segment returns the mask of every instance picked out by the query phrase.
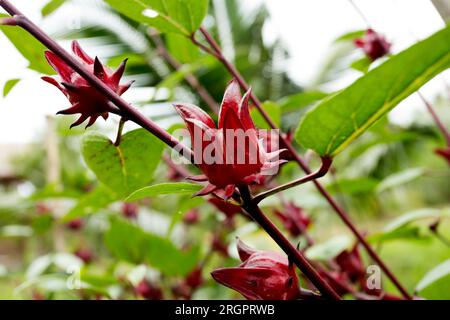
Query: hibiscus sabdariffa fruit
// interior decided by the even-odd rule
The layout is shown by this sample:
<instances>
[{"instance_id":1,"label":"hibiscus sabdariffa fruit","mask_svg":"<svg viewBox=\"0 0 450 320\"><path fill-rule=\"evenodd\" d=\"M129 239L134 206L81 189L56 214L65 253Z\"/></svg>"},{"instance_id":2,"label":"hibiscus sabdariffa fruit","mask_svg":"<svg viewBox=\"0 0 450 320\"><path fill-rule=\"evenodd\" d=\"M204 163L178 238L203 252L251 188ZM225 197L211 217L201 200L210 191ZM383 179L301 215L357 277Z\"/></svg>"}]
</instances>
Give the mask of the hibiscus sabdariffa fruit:
<instances>
[{"instance_id":1,"label":"hibiscus sabdariffa fruit","mask_svg":"<svg viewBox=\"0 0 450 320\"><path fill-rule=\"evenodd\" d=\"M89 118L86 128L94 124L98 117L102 117L106 120L112 107L108 99L100 93L60 58L51 51L46 51L45 56L52 68L57 72L60 77L61 83L51 77L46 76L41 78L45 81L57 87L68 99L72 105L70 108L58 112L57 114L71 115L72 114L81 114L77 121L72 124L71 128L81 124ZM110 88L119 95L121 95L128 90L132 83L120 84L125 69L127 59L123 61L116 71L113 71L103 65L97 57L94 59L84 52L77 41L72 41L72 50L74 55L86 68L103 82Z\"/></svg>"},{"instance_id":2,"label":"hibiscus sabdariffa fruit","mask_svg":"<svg viewBox=\"0 0 450 320\"><path fill-rule=\"evenodd\" d=\"M249 112L249 104L250 90L242 98L238 81L232 80L227 88L220 108L217 128L211 117L199 107L188 104L176 104L175 108L185 122L190 133L192 148L194 156L194 162L203 172L204 176L192 178L198 181L206 181L210 183L196 195L204 195L218 191L224 191L225 198L231 197L236 186L252 184L260 180L260 177L272 173L283 161L279 161L279 155L283 150L278 150L268 153L261 137L260 131L256 129Z\"/></svg>"},{"instance_id":3,"label":"hibiscus sabdariffa fruit","mask_svg":"<svg viewBox=\"0 0 450 320\"><path fill-rule=\"evenodd\" d=\"M390 52L391 44L386 40L384 36L376 32L372 29L368 29L365 33L363 37L355 39L354 42L355 45L363 50L368 57L373 61L386 55Z\"/></svg>"},{"instance_id":4,"label":"hibiscus sabdariffa fruit","mask_svg":"<svg viewBox=\"0 0 450 320\"><path fill-rule=\"evenodd\" d=\"M216 281L240 293L246 298L250 300L290 300L299 298L300 290L298 282L298 278L293 264L289 263L288 258L284 255L275 252L255 250L244 244L242 241L238 240L237 247L240 259L243 263L237 267L216 269L211 274Z\"/></svg>"}]
</instances>

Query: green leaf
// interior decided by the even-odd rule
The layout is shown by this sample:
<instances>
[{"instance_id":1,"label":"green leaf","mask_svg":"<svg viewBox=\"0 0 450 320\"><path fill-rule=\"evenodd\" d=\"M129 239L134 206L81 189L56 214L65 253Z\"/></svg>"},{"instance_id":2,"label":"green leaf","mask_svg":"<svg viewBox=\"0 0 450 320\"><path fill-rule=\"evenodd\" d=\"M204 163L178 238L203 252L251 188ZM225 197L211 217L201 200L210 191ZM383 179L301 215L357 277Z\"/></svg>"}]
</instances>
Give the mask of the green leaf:
<instances>
[{"instance_id":1,"label":"green leaf","mask_svg":"<svg viewBox=\"0 0 450 320\"><path fill-rule=\"evenodd\" d=\"M407 169L403 171L395 173L389 176L382 181L377 187L377 192L380 193L387 190L410 182L417 179L425 174L425 168L410 168L412 169Z\"/></svg>"},{"instance_id":2,"label":"green leaf","mask_svg":"<svg viewBox=\"0 0 450 320\"><path fill-rule=\"evenodd\" d=\"M125 201L135 201L144 198L155 196L173 194L192 194L200 190L203 187L197 184L181 182L177 183L163 183L155 185L145 187L134 192L127 197Z\"/></svg>"},{"instance_id":3,"label":"green leaf","mask_svg":"<svg viewBox=\"0 0 450 320\"><path fill-rule=\"evenodd\" d=\"M276 103L271 101L265 101L262 106L263 108L278 127L281 123L281 110L280 106ZM264 119L261 114L256 108L252 108L250 112L252 118L256 126L257 127L261 129L270 129L270 127Z\"/></svg>"},{"instance_id":4,"label":"green leaf","mask_svg":"<svg viewBox=\"0 0 450 320\"><path fill-rule=\"evenodd\" d=\"M364 73L367 73L369 69L372 62L368 57L364 56L363 58L356 60L352 62L351 67L356 70L360 71Z\"/></svg>"},{"instance_id":5,"label":"green leaf","mask_svg":"<svg viewBox=\"0 0 450 320\"><path fill-rule=\"evenodd\" d=\"M178 34L170 33L165 36L167 48L171 55L175 58L180 62L184 64L185 63L191 63L198 59L200 55L199 48L192 43L192 41L184 36Z\"/></svg>"},{"instance_id":6,"label":"green leaf","mask_svg":"<svg viewBox=\"0 0 450 320\"><path fill-rule=\"evenodd\" d=\"M6 97L15 86L19 83L21 79L9 79L5 84L3 88L3 97Z\"/></svg>"},{"instance_id":7,"label":"green leaf","mask_svg":"<svg viewBox=\"0 0 450 320\"><path fill-rule=\"evenodd\" d=\"M183 276L190 272L196 264L199 257L199 248L196 247L187 251L183 251L179 249L169 240L160 236L148 233L124 220L114 219L109 230L105 235L105 243L110 252L119 259L132 263L138 264L146 262L168 276Z\"/></svg>"},{"instance_id":8,"label":"green leaf","mask_svg":"<svg viewBox=\"0 0 450 320\"><path fill-rule=\"evenodd\" d=\"M420 293L422 291L426 288L438 281L442 281L445 277L450 279L450 259L448 259L437 266L427 273L419 282L416 286L416 287L415 291ZM448 290L448 285L447 287L447 292Z\"/></svg>"},{"instance_id":9,"label":"green leaf","mask_svg":"<svg viewBox=\"0 0 450 320\"><path fill-rule=\"evenodd\" d=\"M379 182L378 180L372 178L362 177L364 178L346 179L341 179L334 183L327 185L327 190L332 193L337 193L341 192L347 194L355 195L360 194L364 194L372 192L377 186Z\"/></svg>"},{"instance_id":10,"label":"green leaf","mask_svg":"<svg viewBox=\"0 0 450 320\"><path fill-rule=\"evenodd\" d=\"M113 192L109 189L103 185L100 185L79 199L75 206L70 209L63 218L63 221L66 222L79 217L95 213L99 210L118 200L118 196Z\"/></svg>"},{"instance_id":11,"label":"green leaf","mask_svg":"<svg viewBox=\"0 0 450 320\"><path fill-rule=\"evenodd\" d=\"M328 96L328 93L322 92L324 91L320 91L314 90L316 91L305 91L300 93L285 97L277 102L279 105L283 113L292 112L306 107Z\"/></svg>"},{"instance_id":12,"label":"green leaf","mask_svg":"<svg viewBox=\"0 0 450 320\"><path fill-rule=\"evenodd\" d=\"M208 10L208 0L130 0L126 1L120 0L104 0L116 10L122 14L136 21L157 28L160 32L175 33L182 34L188 37L199 28Z\"/></svg>"},{"instance_id":13,"label":"green leaf","mask_svg":"<svg viewBox=\"0 0 450 320\"><path fill-rule=\"evenodd\" d=\"M149 183L153 179L153 174L160 161L163 148L162 142L144 129L138 129L129 132L123 135L120 145L116 146L106 137L96 133L91 133L84 136L82 143L82 153L85 160L90 169L94 172L99 180L114 192L121 196L125 196L142 187Z\"/></svg>"},{"instance_id":14,"label":"green leaf","mask_svg":"<svg viewBox=\"0 0 450 320\"><path fill-rule=\"evenodd\" d=\"M352 41L363 36L366 32L366 29L362 30L353 31L349 32L342 35L335 40L335 42L348 41Z\"/></svg>"},{"instance_id":15,"label":"green leaf","mask_svg":"<svg viewBox=\"0 0 450 320\"><path fill-rule=\"evenodd\" d=\"M45 17L51 14L60 8L66 1L67 0L51 0L41 9L41 13L43 17Z\"/></svg>"},{"instance_id":16,"label":"green leaf","mask_svg":"<svg viewBox=\"0 0 450 320\"><path fill-rule=\"evenodd\" d=\"M324 100L314 108L308 112L301 122L296 133L296 139L303 147L312 149L322 156L335 156L373 124L399 103L435 76L449 67L450 63L450 25L435 34L394 56L378 67L370 71L344 90Z\"/></svg>"},{"instance_id":17,"label":"green leaf","mask_svg":"<svg viewBox=\"0 0 450 320\"><path fill-rule=\"evenodd\" d=\"M450 217L450 210L442 209L427 208L423 208L409 212L398 217L391 222L385 229L385 231L398 229L418 220L434 218L433 219L441 218Z\"/></svg>"},{"instance_id":18,"label":"green leaf","mask_svg":"<svg viewBox=\"0 0 450 320\"><path fill-rule=\"evenodd\" d=\"M338 236L331 239L323 243L318 244L314 245L307 249L306 256L308 259L326 261L335 257L340 253L345 250L349 249L352 245L353 241L349 237L342 235L343 236Z\"/></svg>"},{"instance_id":19,"label":"green leaf","mask_svg":"<svg viewBox=\"0 0 450 320\"><path fill-rule=\"evenodd\" d=\"M21 28L17 27L7 26L0 26L0 29L5 35L9 40L29 63L28 68L44 74L54 74L54 71L47 62L44 56L44 51L47 50L44 46L27 32ZM4 17L8 17L8 15L0 14L0 18Z\"/></svg>"}]
</instances>

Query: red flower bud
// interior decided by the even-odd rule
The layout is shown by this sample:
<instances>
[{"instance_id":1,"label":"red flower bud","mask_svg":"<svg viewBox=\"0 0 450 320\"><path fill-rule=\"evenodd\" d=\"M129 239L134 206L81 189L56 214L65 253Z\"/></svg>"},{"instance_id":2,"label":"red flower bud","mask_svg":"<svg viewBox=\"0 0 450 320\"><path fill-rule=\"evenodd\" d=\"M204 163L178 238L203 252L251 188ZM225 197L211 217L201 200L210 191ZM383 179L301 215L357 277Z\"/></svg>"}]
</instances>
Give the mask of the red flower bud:
<instances>
[{"instance_id":1,"label":"red flower bud","mask_svg":"<svg viewBox=\"0 0 450 320\"><path fill-rule=\"evenodd\" d=\"M347 285L348 279L348 278L345 273L341 272L329 271L330 272L323 271L319 271L320 275L327 280L328 284L336 291L336 293L342 296L350 292L351 292L351 288Z\"/></svg>"},{"instance_id":2,"label":"red flower bud","mask_svg":"<svg viewBox=\"0 0 450 320\"><path fill-rule=\"evenodd\" d=\"M176 104L175 108L185 122L190 133L195 162L205 175L204 180L209 180L209 184L196 195L205 195L218 190L225 190L225 198L232 196L237 184L250 184L257 180L258 176L279 165L280 161L274 160L282 150L278 150L271 153L266 152L259 139L258 133L250 116L249 109L249 101L250 91L241 98L239 84L234 79L227 87L220 109L217 129L210 116L201 109L195 106L187 104Z\"/></svg>"},{"instance_id":3,"label":"red flower bud","mask_svg":"<svg viewBox=\"0 0 450 320\"><path fill-rule=\"evenodd\" d=\"M80 248L76 250L74 254L79 258L85 263L87 264L91 262L93 259L93 255L91 251L89 249L85 248Z\"/></svg>"},{"instance_id":4,"label":"red flower bud","mask_svg":"<svg viewBox=\"0 0 450 320\"><path fill-rule=\"evenodd\" d=\"M149 282L144 279L135 287L135 291L137 295L145 299L150 300L161 300L163 297L163 293L161 289L160 288L153 285Z\"/></svg>"},{"instance_id":5,"label":"red flower bud","mask_svg":"<svg viewBox=\"0 0 450 320\"><path fill-rule=\"evenodd\" d=\"M389 53L391 45L385 38L384 36L378 33L371 29L368 29L363 37L355 39L354 42L355 45L363 50L368 57L373 61Z\"/></svg>"},{"instance_id":6,"label":"red flower bud","mask_svg":"<svg viewBox=\"0 0 450 320\"><path fill-rule=\"evenodd\" d=\"M343 251L334 259L340 268L343 273L344 271L352 282L360 281L365 278L365 268L362 260L358 250L358 246L356 244L353 249L349 251L347 250Z\"/></svg>"},{"instance_id":7,"label":"red flower bud","mask_svg":"<svg viewBox=\"0 0 450 320\"><path fill-rule=\"evenodd\" d=\"M80 230L83 226L84 225L84 221L80 218L76 218L68 222L66 226L70 229L74 231Z\"/></svg>"},{"instance_id":8,"label":"red flower bud","mask_svg":"<svg viewBox=\"0 0 450 320\"><path fill-rule=\"evenodd\" d=\"M138 213L139 207L137 204L133 203L123 203L122 208L122 212L123 216L129 219L134 219L137 217Z\"/></svg>"},{"instance_id":9,"label":"red flower bud","mask_svg":"<svg viewBox=\"0 0 450 320\"><path fill-rule=\"evenodd\" d=\"M450 147L446 147L448 148L441 148L435 149L435 153L438 155L442 156L445 160L446 159L450 166Z\"/></svg>"},{"instance_id":10,"label":"red flower bud","mask_svg":"<svg viewBox=\"0 0 450 320\"><path fill-rule=\"evenodd\" d=\"M266 251L258 251L253 249L238 241L238 251L240 257L243 262L240 266L232 268L224 268L218 269L212 272L212 277L219 283L239 292L246 298L250 300L286 300L297 299L299 292L298 279L293 265L291 265L286 257L278 253Z\"/></svg>"},{"instance_id":11,"label":"red flower bud","mask_svg":"<svg viewBox=\"0 0 450 320\"><path fill-rule=\"evenodd\" d=\"M188 225L192 225L196 224L199 221L200 217L199 209L195 208L186 213L183 218L183 222Z\"/></svg>"},{"instance_id":12,"label":"red flower bud","mask_svg":"<svg viewBox=\"0 0 450 320\"><path fill-rule=\"evenodd\" d=\"M274 211L275 215L279 218L285 227L294 237L302 235L307 228L311 223L311 221L302 208L296 206L293 202L288 202L290 203L285 204L285 207L283 211L277 210Z\"/></svg>"},{"instance_id":13,"label":"red flower bud","mask_svg":"<svg viewBox=\"0 0 450 320\"><path fill-rule=\"evenodd\" d=\"M58 112L57 114L81 114L78 120L71 125L71 128L80 124L89 118L86 128L94 124L97 118L101 116L106 120L111 109L109 100L101 94L84 79L54 53L46 50L45 55L49 63L61 78L62 82L58 82L54 78L46 76L41 78L45 81L57 87L68 99L72 105L70 108ZM77 41L73 41L72 46L72 50L76 58L92 73L118 94L121 95L131 87L132 82L123 85L119 84L125 69L126 61L125 59L115 72L114 72L102 65L98 58L93 59L83 51Z\"/></svg>"},{"instance_id":14,"label":"red flower bud","mask_svg":"<svg viewBox=\"0 0 450 320\"><path fill-rule=\"evenodd\" d=\"M186 285L192 289L195 289L199 287L203 282L202 272L202 268L200 267L196 267L187 275L184 281Z\"/></svg>"},{"instance_id":15,"label":"red flower bud","mask_svg":"<svg viewBox=\"0 0 450 320\"><path fill-rule=\"evenodd\" d=\"M211 245L213 251L214 251L225 257L227 257L229 256L228 252L228 248L227 246L220 237L216 234L214 234Z\"/></svg>"}]
</instances>

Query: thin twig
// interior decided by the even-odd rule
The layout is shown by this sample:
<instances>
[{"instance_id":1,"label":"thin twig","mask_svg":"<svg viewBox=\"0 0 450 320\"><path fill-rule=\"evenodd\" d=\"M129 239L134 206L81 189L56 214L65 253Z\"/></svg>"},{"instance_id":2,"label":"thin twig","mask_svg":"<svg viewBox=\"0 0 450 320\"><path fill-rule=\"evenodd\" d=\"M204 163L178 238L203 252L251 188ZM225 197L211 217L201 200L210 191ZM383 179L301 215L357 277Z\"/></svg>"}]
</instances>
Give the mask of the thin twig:
<instances>
[{"instance_id":1,"label":"thin twig","mask_svg":"<svg viewBox=\"0 0 450 320\"><path fill-rule=\"evenodd\" d=\"M417 92L421 100L422 100L431 116L443 135L447 145L448 146L450 147L450 133L446 128L442 121L440 119L431 103L424 97L420 91Z\"/></svg>"},{"instance_id":2,"label":"thin twig","mask_svg":"<svg viewBox=\"0 0 450 320\"><path fill-rule=\"evenodd\" d=\"M319 178L324 176L329 170L332 163L332 158L326 157L321 158L322 162L321 167L315 172L301 178L276 187L272 189L266 191L259 194L254 197L254 202L257 203L261 202L264 199L270 196L283 191Z\"/></svg>"},{"instance_id":3,"label":"thin twig","mask_svg":"<svg viewBox=\"0 0 450 320\"><path fill-rule=\"evenodd\" d=\"M116 147L120 145L122 136L122 133L126 119L122 117L120 120L117 133L116 139L114 144Z\"/></svg>"}]
</instances>

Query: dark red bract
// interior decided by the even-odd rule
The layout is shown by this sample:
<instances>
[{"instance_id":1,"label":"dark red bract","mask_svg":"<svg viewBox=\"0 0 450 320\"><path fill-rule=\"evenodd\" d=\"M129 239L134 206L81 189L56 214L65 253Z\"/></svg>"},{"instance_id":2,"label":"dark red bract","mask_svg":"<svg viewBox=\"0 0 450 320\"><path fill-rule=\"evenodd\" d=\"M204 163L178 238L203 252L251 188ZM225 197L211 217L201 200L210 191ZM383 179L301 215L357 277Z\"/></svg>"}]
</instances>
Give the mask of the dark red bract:
<instances>
[{"instance_id":1,"label":"dark red bract","mask_svg":"<svg viewBox=\"0 0 450 320\"><path fill-rule=\"evenodd\" d=\"M372 29L368 29L363 37L355 39L354 42L355 45L363 50L368 57L373 61L389 53L390 51L391 44L386 40L384 36L376 32Z\"/></svg>"},{"instance_id":2,"label":"dark red bract","mask_svg":"<svg viewBox=\"0 0 450 320\"><path fill-rule=\"evenodd\" d=\"M293 267L285 256L278 253L266 251L258 251L253 249L238 240L238 251L240 258L243 262L240 266L232 268L223 268L215 270L211 274L216 281L240 293L246 298L250 300L289 300L298 298L299 292L298 278Z\"/></svg>"},{"instance_id":3,"label":"dark red bract","mask_svg":"<svg viewBox=\"0 0 450 320\"><path fill-rule=\"evenodd\" d=\"M97 118L101 116L106 120L111 109L109 100L101 94L84 79L54 53L50 51L46 51L45 56L52 67L60 76L61 82L56 81L54 78L46 76L41 78L45 81L57 87L68 99L72 105L70 108L58 112L57 114L71 115L72 114L81 114L77 121L72 124L71 128L80 124L89 118L86 128L94 124ZM119 84L122 77L126 66L126 61L125 59L115 72L112 71L104 66L97 57L93 59L83 51L77 41L73 41L72 46L72 50L76 58L92 73L120 96L131 86L132 82L123 85Z\"/></svg>"}]
</instances>

